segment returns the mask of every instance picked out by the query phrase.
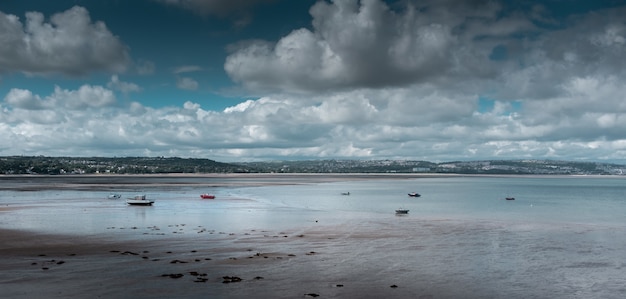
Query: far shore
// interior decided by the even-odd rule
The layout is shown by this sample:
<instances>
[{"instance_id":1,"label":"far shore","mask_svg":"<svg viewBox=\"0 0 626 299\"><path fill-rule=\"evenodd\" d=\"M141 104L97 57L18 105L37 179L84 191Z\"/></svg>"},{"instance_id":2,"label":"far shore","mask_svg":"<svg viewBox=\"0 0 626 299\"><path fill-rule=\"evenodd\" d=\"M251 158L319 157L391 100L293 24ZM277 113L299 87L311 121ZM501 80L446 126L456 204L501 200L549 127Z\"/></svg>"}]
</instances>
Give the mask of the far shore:
<instances>
[{"instance_id":1,"label":"far shore","mask_svg":"<svg viewBox=\"0 0 626 299\"><path fill-rule=\"evenodd\" d=\"M218 173L170 173L168 174L86 174L78 175L74 174L68 175L0 175L0 190L36 191L47 190L85 190L104 191L133 189L139 187L192 187L196 186L207 187L245 187L279 185L311 184L355 180L394 179L408 179L440 177L455 177L459 175L451 174L431 174L421 173L415 174L379 173L365 174L351 173L325 174L317 173L230 173L226 174Z\"/></svg>"},{"instance_id":2,"label":"far shore","mask_svg":"<svg viewBox=\"0 0 626 299\"><path fill-rule=\"evenodd\" d=\"M443 173L169 173L165 174L80 174L58 175L0 175L0 190L32 191L53 190L79 190L110 191L152 187L244 187L283 185L311 184L359 180L396 179L444 178L467 177L486 177L551 178L584 177L588 178L621 177L625 176L605 175L527 175L505 174L465 174Z\"/></svg>"},{"instance_id":3,"label":"far shore","mask_svg":"<svg viewBox=\"0 0 626 299\"><path fill-rule=\"evenodd\" d=\"M466 174L444 173L167 173L165 174L79 174L57 175L0 175L0 190L34 191L49 190L82 190L105 191L131 189L139 187L192 187L196 186L207 187L246 187L280 185L310 184L359 180L396 179L446 178L465 177L485 177L554 178L583 177L587 178L626 177L614 175L569 175L513 174Z\"/></svg>"}]
</instances>

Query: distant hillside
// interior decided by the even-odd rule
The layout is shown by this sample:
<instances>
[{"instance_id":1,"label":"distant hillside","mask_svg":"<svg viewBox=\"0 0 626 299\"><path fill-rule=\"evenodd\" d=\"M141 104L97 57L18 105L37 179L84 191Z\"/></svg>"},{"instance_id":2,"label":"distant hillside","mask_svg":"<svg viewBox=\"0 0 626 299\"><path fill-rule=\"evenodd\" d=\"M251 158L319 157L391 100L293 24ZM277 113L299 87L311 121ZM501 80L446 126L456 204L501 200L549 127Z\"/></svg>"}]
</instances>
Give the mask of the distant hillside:
<instances>
[{"instance_id":1,"label":"distant hillside","mask_svg":"<svg viewBox=\"0 0 626 299\"><path fill-rule=\"evenodd\" d=\"M263 172L298 173L446 173L469 174L560 174L571 175L575 174L582 175L619 175L626 174L626 166L615 164L588 162L578 162L543 160L500 160L478 161L461 161L438 163L423 161L397 160L312 160L310 161L282 161L238 163L238 165Z\"/></svg>"},{"instance_id":2,"label":"distant hillside","mask_svg":"<svg viewBox=\"0 0 626 299\"><path fill-rule=\"evenodd\" d=\"M7 174L90 174L102 173L125 174L194 173L223 173L248 172L248 169L242 166L218 162L207 159L197 159L153 157L116 157L112 158L100 157L52 157L36 156L32 157L22 156L10 156L8 157L0 157L0 173Z\"/></svg>"},{"instance_id":3,"label":"distant hillside","mask_svg":"<svg viewBox=\"0 0 626 299\"><path fill-rule=\"evenodd\" d=\"M499 160L477 161L459 161L439 163L424 161L396 160L329 160L283 161L234 163L222 163L207 159L151 157L115 157L111 158L101 157L77 157L9 156L0 158L0 174L49 174L53 175L72 174L95 174L99 173L122 174L205 173L445 173L468 174L506 174L589 175L626 175L626 166L617 164L542 160Z\"/></svg>"},{"instance_id":4,"label":"distant hillside","mask_svg":"<svg viewBox=\"0 0 626 299\"><path fill-rule=\"evenodd\" d=\"M430 172L434 169L436 169L438 164L430 162L424 161L384 160L307 160L303 161L281 161L259 162L237 163L239 165L262 172L289 173L381 173L396 172L400 173L423 172Z\"/></svg>"}]
</instances>

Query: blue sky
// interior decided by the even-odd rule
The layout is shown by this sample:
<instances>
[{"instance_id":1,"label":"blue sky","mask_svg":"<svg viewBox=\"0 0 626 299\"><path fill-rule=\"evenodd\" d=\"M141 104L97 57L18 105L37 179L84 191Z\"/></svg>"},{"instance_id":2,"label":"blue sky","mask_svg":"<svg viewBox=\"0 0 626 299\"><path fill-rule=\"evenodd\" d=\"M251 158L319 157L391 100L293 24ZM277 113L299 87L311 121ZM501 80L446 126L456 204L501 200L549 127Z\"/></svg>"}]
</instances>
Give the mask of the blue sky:
<instances>
[{"instance_id":1,"label":"blue sky","mask_svg":"<svg viewBox=\"0 0 626 299\"><path fill-rule=\"evenodd\" d=\"M0 155L99 156L171 156L207 158L225 162L240 161L310 159L404 159L438 161L489 159L555 159L626 163L626 86L626 1L582 1L570 0L518 1L310 0L150 0L116 1L74 0L40 1L1 1L0 7Z\"/></svg>"}]
</instances>

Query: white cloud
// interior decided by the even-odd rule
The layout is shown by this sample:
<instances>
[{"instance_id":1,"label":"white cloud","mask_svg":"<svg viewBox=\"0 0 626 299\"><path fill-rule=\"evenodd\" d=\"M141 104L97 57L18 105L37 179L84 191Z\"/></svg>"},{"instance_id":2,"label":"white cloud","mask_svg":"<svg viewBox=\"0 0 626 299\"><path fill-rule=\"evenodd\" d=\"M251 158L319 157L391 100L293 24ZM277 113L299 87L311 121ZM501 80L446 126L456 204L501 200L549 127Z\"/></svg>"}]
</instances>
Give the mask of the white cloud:
<instances>
[{"instance_id":1,"label":"white cloud","mask_svg":"<svg viewBox=\"0 0 626 299\"><path fill-rule=\"evenodd\" d=\"M53 94L48 99L57 107L61 108L66 108L74 110L83 110L89 108L100 108L110 106L116 104L116 99L113 92L111 90L98 86L83 85L77 90L66 90L56 86Z\"/></svg>"},{"instance_id":2,"label":"white cloud","mask_svg":"<svg viewBox=\"0 0 626 299\"><path fill-rule=\"evenodd\" d=\"M33 94L31 91L27 90L13 88L9 92L5 97L4 100L7 104L15 108L21 109L32 110L39 110L45 108L45 104L39 96Z\"/></svg>"},{"instance_id":3,"label":"white cloud","mask_svg":"<svg viewBox=\"0 0 626 299\"><path fill-rule=\"evenodd\" d=\"M5 95L0 112L0 143L19 139L19 146L0 153L62 155L70 142L88 150L80 152L86 155L151 155L204 157L224 161L302 158L401 158L430 160L547 158L558 159L586 159L590 157L626 161L626 104L624 100L626 75L626 50L622 8L577 17L562 24L550 17L547 8L535 7L530 16L521 11L506 15L498 2L450 1L415 1L406 8L388 7L380 0L319 2L312 8L313 28L296 29L275 42L254 40L235 44L224 66L230 76L260 96L218 111L205 110L201 103L185 102L181 107L151 108L134 101L123 107L116 102L112 89L124 89L119 77L113 76L107 88L87 84L75 90L56 89L51 95L39 95L27 89L12 89ZM197 90L198 82L190 77L177 77L179 88ZM198 66L190 65L173 70L179 75L199 70ZM551 30L536 28L530 20L552 25ZM481 99L491 99L493 106L481 107Z\"/></svg>"},{"instance_id":4,"label":"white cloud","mask_svg":"<svg viewBox=\"0 0 626 299\"><path fill-rule=\"evenodd\" d=\"M405 86L443 80L442 84L455 84L456 78L467 78L473 76L495 76L497 69L495 64L489 60L488 54L497 43L498 39L535 30L531 22L520 16L498 17L501 8L491 2L485 2L479 5L463 2L453 6L441 1L423 1L420 6L413 4L399 10L392 10L381 0L360 1L352 0L338 0L331 3L319 1L311 9L313 31L303 28L295 30L274 44L262 41L252 41L231 46L232 53L228 56L224 67L232 79L253 90L292 91L314 91L345 88Z\"/></svg>"},{"instance_id":5,"label":"white cloud","mask_svg":"<svg viewBox=\"0 0 626 299\"><path fill-rule=\"evenodd\" d=\"M133 83L131 83L120 81L118 75L113 75L110 80L107 84L107 87L111 89L117 90L125 94L127 94L131 92L137 92L141 91L141 88L137 85Z\"/></svg>"},{"instance_id":6,"label":"white cloud","mask_svg":"<svg viewBox=\"0 0 626 299\"><path fill-rule=\"evenodd\" d=\"M105 70L115 72L123 72L126 68L129 61L128 49L117 37L111 33L103 22L92 22L88 12L85 8L76 6L68 10L51 16L49 22L46 22L44 15L38 12L27 12L24 25L18 17L0 12L0 68L0 72L22 72L30 74L44 74L59 73L73 76L86 74L94 71Z\"/></svg>"},{"instance_id":7,"label":"white cloud","mask_svg":"<svg viewBox=\"0 0 626 299\"><path fill-rule=\"evenodd\" d=\"M198 82L191 78L187 77L181 77L177 79L177 85L176 85L179 89L188 90L197 90L199 85Z\"/></svg>"},{"instance_id":8,"label":"white cloud","mask_svg":"<svg viewBox=\"0 0 626 299\"><path fill-rule=\"evenodd\" d=\"M111 90L99 86L83 85L77 90L68 90L55 86L54 93L42 99L39 95L35 95L30 90L16 89L11 89L4 99L5 103L10 107L19 109L36 111L46 109L53 111L63 111L67 109L74 110L82 110L92 108L100 108L114 105L116 102L115 96Z\"/></svg>"},{"instance_id":9,"label":"white cloud","mask_svg":"<svg viewBox=\"0 0 626 299\"><path fill-rule=\"evenodd\" d=\"M27 90L12 90L5 97L1 113L0 140L22 140L15 149L3 150L2 154L21 154L25 153L53 155L68 154L67 144L82 147L81 155L130 155L142 155L148 152L152 155L205 157L225 161L321 157L378 159L389 158L406 158L442 161L454 159L511 158L525 157L575 159L591 156L625 159L626 151L618 149L618 144L626 143L626 136L621 129L626 123L626 117L620 112L601 112L604 108L587 106L587 113L549 119L534 120L536 109L525 107L514 116L502 113L503 109L510 109L504 104L495 105L492 111L476 113L476 97L419 87L339 92L332 95L304 96L273 95L245 102L219 112L204 110L199 103L187 102L179 108L173 107L155 109L133 102L127 107L117 107L112 91L101 87L85 85L76 90L68 90L57 87L52 94L45 96L35 94ZM589 92L588 85L604 91L615 87L616 82L597 85L592 82L573 82L570 89ZM463 101L450 100L464 97Z\"/></svg>"}]
</instances>

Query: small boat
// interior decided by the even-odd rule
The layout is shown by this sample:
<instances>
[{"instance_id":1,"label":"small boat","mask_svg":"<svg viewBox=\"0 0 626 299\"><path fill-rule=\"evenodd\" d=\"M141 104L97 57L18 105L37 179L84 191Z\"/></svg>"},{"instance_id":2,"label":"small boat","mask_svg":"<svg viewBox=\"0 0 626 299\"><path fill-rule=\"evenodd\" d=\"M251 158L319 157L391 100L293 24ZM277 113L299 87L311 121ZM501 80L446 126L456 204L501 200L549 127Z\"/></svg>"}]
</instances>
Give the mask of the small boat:
<instances>
[{"instance_id":1,"label":"small boat","mask_svg":"<svg viewBox=\"0 0 626 299\"><path fill-rule=\"evenodd\" d=\"M350 195L350 192L342 192L341 195Z\"/></svg>"},{"instance_id":2,"label":"small boat","mask_svg":"<svg viewBox=\"0 0 626 299\"><path fill-rule=\"evenodd\" d=\"M128 198L126 201L127 204L132 205L139 205L148 206L153 204L154 202L155 201L146 199L146 195L137 195L132 198Z\"/></svg>"},{"instance_id":3,"label":"small boat","mask_svg":"<svg viewBox=\"0 0 626 299\"><path fill-rule=\"evenodd\" d=\"M422 196L418 193L416 192L415 192L408 193L408 196L413 197L418 197Z\"/></svg>"},{"instance_id":4,"label":"small boat","mask_svg":"<svg viewBox=\"0 0 626 299\"><path fill-rule=\"evenodd\" d=\"M203 199L215 199L215 195L204 193L206 194L202 194L199 196Z\"/></svg>"},{"instance_id":5,"label":"small boat","mask_svg":"<svg viewBox=\"0 0 626 299\"><path fill-rule=\"evenodd\" d=\"M515 200L515 198L513 197L507 197L504 199L509 200Z\"/></svg>"},{"instance_id":6,"label":"small boat","mask_svg":"<svg viewBox=\"0 0 626 299\"><path fill-rule=\"evenodd\" d=\"M117 199L121 198L121 194L109 194L107 198L110 199Z\"/></svg>"},{"instance_id":7,"label":"small boat","mask_svg":"<svg viewBox=\"0 0 626 299\"><path fill-rule=\"evenodd\" d=\"M397 214L408 214L409 210L408 209L404 209L400 208L402 209L396 209L395 212Z\"/></svg>"}]
</instances>

